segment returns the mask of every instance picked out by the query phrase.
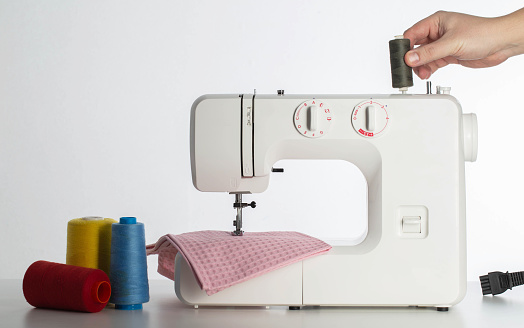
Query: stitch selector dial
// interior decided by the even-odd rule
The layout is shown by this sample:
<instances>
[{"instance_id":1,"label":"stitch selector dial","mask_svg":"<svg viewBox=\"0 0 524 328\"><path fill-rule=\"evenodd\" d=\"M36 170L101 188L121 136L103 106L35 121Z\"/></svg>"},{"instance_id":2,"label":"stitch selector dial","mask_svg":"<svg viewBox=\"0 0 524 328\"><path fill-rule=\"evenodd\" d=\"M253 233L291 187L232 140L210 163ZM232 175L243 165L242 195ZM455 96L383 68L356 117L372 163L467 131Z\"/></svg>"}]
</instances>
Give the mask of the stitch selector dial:
<instances>
[{"instance_id":1,"label":"stitch selector dial","mask_svg":"<svg viewBox=\"0 0 524 328\"><path fill-rule=\"evenodd\" d=\"M295 111L293 120L296 128L299 133L306 137L313 138L318 138L324 136L328 131L331 125L333 118L331 107L323 101L315 99L308 100L300 104Z\"/></svg>"},{"instance_id":2,"label":"stitch selector dial","mask_svg":"<svg viewBox=\"0 0 524 328\"><path fill-rule=\"evenodd\" d=\"M352 124L356 132L363 137L371 138L381 136L387 129L390 118L388 112L387 105L385 105L372 99L364 101L355 106L352 115Z\"/></svg>"}]
</instances>

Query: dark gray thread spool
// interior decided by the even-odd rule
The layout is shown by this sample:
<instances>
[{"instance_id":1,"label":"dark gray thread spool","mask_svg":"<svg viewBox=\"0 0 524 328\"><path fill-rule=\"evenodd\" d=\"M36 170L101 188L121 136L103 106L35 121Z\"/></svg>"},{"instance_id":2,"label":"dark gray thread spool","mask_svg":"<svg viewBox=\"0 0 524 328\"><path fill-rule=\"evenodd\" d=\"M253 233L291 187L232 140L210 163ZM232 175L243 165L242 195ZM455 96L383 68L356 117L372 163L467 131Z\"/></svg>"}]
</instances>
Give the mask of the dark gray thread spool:
<instances>
[{"instance_id":1,"label":"dark gray thread spool","mask_svg":"<svg viewBox=\"0 0 524 328\"><path fill-rule=\"evenodd\" d=\"M412 68L405 63L404 58L405 54L410 50L410 40L408 39L398 38L400 39L389 40L390 60L391 68L392 84L393 88L405 88L413 86L413 81Z\"/></svg>"}]
</instances>

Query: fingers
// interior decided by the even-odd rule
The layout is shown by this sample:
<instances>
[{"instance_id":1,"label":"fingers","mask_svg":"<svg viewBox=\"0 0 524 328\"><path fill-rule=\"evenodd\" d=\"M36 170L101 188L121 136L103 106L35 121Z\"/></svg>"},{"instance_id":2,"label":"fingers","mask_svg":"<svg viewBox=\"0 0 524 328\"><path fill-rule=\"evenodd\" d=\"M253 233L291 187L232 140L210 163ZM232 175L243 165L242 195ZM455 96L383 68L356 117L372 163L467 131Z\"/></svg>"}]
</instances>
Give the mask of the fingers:
<instances>
[{"instance_id":1,"label":"fingers","mask_svg":"<svg viewBox=\"0 0 524 328\"><path fill-rule=\"evenodd\" d=\"M410 39L411 46L421 44L421 46L410 51L406 54L405 59L406 63L413 68L431 63L454 54L456 51L457 47L451 39L442 34L443 26L445 20L449 13L440 11L420 21L404 32L404 37ZM428 67L431 67L430 71L434 72L439 67L434 64ZM422 72L426 72L426 69L422 69Z\"/></svg>"},{"instance_id":2,"label":"fingers","mask_svg":"<svg viewBox=\"0 0 524 328\"><path fill-rule=\"evenodd\" d=\"M459 64L462 66L472 68L483 68L495 66L500 64L508 59L511 55L513 50L511 49L505 49L489 56L488 57L476 60L460 60L454 57L450 56L413 68L413 70L419 78L424 80L430 78L437 70L446 66L450 64Z\"/></svg>"},{"instance_id":3,"label":"fingers","mask_svg":"<svg viewBox=\"0 0 524 328\"><path fill-rule=\"evenodd\" d=\"M408 52L405 57L405 61L409 66L414 67L424 65L455 54L458 47L454 42L450 41L444 37L433 42L423 45Z\"/></svg>"},{"instance_id":4,"label":"fingers","mask_svg":"<svg viewBox=\"0 0 524 328\"><path fill-rule=\"evenodd\" d=\"M453 57L445 57L421 66L416 67L413 69L416 75L423 80L428 78L439 69L444 67L450 64L456 64L460 62L455 58Z\"/></svg>"},{"instance_id":5,"label":"fingers","mask_svg":"<svg viewBox=\"0 0 524 328\"><path fill-rule=\"evenodd\" d=\"M410 39L412 48L415 45L423 42L427 42L428 39L435 40L439 38L439 28L441 16L443 15L443 12L436 12L436 13L420 21L404 32L404 38Z\"/></svg>"},{"instance_id":6,"label":"fingers","mask_svg":"<svg viewBox=\"0 0 524 328\"><path fill-rule=\"evenodd\" d=\"M431 70L426 66L421 66L413 68L413 70L418 77L423 80L428 79L431 75Z\"/></svg>"}]
</instances>

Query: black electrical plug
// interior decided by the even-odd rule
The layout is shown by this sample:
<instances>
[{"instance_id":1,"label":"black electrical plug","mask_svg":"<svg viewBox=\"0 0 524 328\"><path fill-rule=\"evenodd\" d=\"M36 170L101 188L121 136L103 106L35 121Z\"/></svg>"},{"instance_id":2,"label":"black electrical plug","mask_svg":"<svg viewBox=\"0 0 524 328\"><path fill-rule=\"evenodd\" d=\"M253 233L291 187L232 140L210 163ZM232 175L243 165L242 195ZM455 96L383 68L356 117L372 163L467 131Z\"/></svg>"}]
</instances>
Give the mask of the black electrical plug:
<instances>
[{"instance_id":1,"label":"black electrical plug","mask_svg":"<svg viewBox=\"0 0 524 328\"><path fill-rule=\"evenodd\" d=\"M509 273L507 272L505 273L497 271L495 272L491 272L486 275L479 277L481 284L483 295L487 295L490 294L495 295L500 294L504 292L508 289L512 290L511 289L516 286L523 285L524 283L524 271Z\"/></svg>"}]
</instances>

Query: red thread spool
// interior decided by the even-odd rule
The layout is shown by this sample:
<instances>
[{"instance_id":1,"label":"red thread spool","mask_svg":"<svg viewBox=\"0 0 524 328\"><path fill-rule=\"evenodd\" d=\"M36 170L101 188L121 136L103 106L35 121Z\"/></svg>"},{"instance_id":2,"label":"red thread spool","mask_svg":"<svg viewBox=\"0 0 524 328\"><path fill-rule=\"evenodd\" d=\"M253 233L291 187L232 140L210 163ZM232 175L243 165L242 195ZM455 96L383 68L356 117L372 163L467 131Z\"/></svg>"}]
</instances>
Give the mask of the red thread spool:
<instances>
[{"instance_id":1,"label":"red thread spool","mask_svg":"<svg viewBox=\"0 0 524 328\"><path fill-rule=\"evenodd\" d=\"M62 264L45 261L36 261L27 270L24 276L23 285L23 292L27 302L35 307L78 311L87 312L99 312L104 308L109 300L111 293L111 288L108 276L101 270Z\"/></svg>"}]
</instances>

